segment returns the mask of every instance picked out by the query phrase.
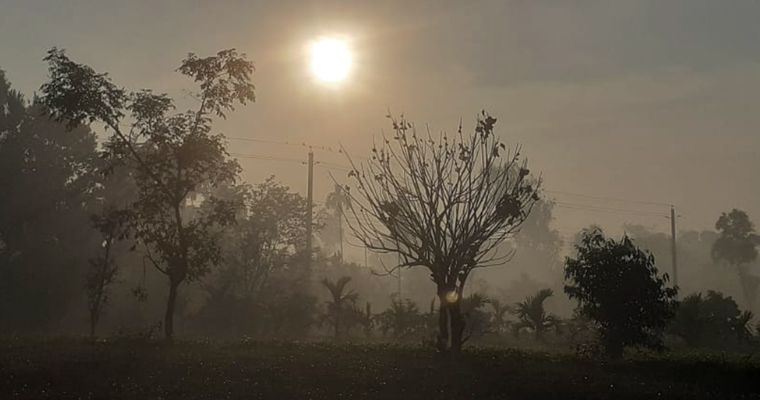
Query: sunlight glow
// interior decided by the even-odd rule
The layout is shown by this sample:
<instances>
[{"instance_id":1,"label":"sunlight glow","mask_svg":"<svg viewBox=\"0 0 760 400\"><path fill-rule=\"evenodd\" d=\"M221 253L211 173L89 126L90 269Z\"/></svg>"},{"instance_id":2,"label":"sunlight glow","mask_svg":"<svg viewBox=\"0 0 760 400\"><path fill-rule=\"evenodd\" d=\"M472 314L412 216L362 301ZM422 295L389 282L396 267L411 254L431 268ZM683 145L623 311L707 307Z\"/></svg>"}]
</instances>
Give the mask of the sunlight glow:
<instances>
[{"instance_id":1,"label":"sunlight glow","mask_svg":"<svg viewBox=\"0 0 760 400\"><path fill-rule=\"evenodd\" d=\"M350 72L352 64L352 59L350 50L346 41L341 39L336 38L324 37L313 42L310 49L311 53L311 71L318 80L327 83L337 83L345 80Z\"/></svg>"},{"instance_id":2,"label":"sunlight glow","mask_svg":"<svg viewBox=\"0 0 760 400\"><path fill-rule=\"evenodd\" d=\"M456 291L450 291L446 294L445 298L447 302L452 303L450 304L456 303L459 298L459 296Z\"/></svg>"}]
</instances>

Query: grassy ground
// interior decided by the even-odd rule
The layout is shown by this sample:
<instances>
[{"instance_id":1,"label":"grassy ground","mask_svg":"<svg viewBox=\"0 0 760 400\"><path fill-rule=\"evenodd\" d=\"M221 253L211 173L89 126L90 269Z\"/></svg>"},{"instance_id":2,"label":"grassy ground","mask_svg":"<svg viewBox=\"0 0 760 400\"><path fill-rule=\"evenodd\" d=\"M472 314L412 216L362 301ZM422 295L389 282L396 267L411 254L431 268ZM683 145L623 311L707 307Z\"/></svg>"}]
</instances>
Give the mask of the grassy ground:
<instances>
[{"instance_id":1,"label":"grassy ground","mask_svg":"<svg viewBox=\"0 0 760 400\"><path fill-rule=\"evenodd\" d=\"M43 341L0 340L0 399L350 399L523 399L617 398L634 399L657 398L760 398L760 367L758 363L740 359L728 360L718 357L642 358L610 363L578 359L574 357L508 350L470 349L456 359L441 358L428 349L385 346L275 343L221 344L197 343L179 343L169 346L156 343L91 343L64 339Z\"/></svg>"}]
</instances>

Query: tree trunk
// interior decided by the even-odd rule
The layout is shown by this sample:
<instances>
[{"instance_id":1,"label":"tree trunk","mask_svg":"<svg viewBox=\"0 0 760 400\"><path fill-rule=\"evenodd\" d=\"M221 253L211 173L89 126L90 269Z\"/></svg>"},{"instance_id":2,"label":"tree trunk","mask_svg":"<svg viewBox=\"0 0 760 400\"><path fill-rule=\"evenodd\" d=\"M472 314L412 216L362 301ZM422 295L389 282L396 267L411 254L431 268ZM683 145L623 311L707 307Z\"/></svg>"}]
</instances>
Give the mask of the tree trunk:
<instances>
[{"instance_id":1,"label":"tree trunk","mask_svg":"<svg viewBox=\"0 0 760 400\"><path fill-rule=\"evenodd\" d=\"M464 343L464 337L463 337L465 326L465 322L464 317L461 311L461 298L458 297L455 303L449 303L449 309L451 332L451 344L450 351L455 354L459 353Z\"/></svg>"},{"instance_id":2,"label":"tree trunk","mask_svg":"<svg viewBox=\"0 0 760 400\"><path fill-rule=\"evenodd\" d=\"M169 294L166 309L164 321L165 339L170 342L173 341L174 329L173 322L173 318L175 309L178 287L180 282L173 279L171 279L170 282Z\"/></svg>"},{"instance_id":3,"label":"tree trunk","mask_svg":"<svg viewBox=\"0 0 760 400\"><path fill-rule=\"evenodd\" d=\"M448 302L444 291L439 294L440 305L439 307L438 330L439 330L436 345L437 349L441 352L447 352L449 348L449 332L450 328L449 323L448 306Z\"/></svg>"},{"instance_id":4,"label":"tree trunk","mask_svg":"<svg viewBox=\"0 0 760 400\"><path fill-rule=\"evenodd\" d=\"M90 316L90 332L89 336L91 340L95 340L95 334L98 317L96 312L95 311L91 311Z\"/></svg>"}]
</instances>

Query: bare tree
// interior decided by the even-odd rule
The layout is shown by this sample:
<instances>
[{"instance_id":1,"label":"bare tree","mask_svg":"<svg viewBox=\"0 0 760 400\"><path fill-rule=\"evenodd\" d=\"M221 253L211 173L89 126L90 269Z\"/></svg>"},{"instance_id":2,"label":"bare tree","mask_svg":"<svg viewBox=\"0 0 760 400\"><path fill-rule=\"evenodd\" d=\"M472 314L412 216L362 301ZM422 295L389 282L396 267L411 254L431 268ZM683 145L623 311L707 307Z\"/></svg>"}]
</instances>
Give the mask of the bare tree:
<instances>
[{"instance_id":1,"label":"bare tree","mask_svg":"<svg viewBox=\"0 0 760 400\"><path fill-rule=\"evenodd\" d=\"M399 120L391 117L393 132L391 137L383 136L383 143L373 146L371 159L357 166L349 157L352 167L349 177L353 184L345 189L352 201L347 203L347 225L364 245L374 251L400 254L401 262L387 272L404 267L423 267L428 269L436 286L441 305L439 309L437 346L440 351L458 352L464 342L465 319L461 309L462 294L469 275L475 268L501 264L509 259L511 252L501 253L500 243L515 233L528 215L538 196L539 179L531 184L526 160L521 157L520 148L510 149L494 134L495 118L484 112L478 118L474 134L463 134L461 123L457 134L452 139L444 133L435 138L429 131L421 134L402 116Z\"/></svg>"}]
</instances>

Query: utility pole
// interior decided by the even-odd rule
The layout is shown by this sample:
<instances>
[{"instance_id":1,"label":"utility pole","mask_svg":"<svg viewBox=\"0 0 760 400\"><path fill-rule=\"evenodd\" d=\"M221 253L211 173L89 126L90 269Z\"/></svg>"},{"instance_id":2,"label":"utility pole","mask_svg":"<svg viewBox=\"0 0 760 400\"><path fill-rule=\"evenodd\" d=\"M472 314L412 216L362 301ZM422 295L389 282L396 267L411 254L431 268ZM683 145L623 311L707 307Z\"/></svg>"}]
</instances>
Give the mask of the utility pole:
<instances>
[{"instance_id":1,"label":"utility pole","mask_svg":"<svg viewBox=\"0 0 760 400\"><path fill-rule=\"evenodd\" d=\"M675 210L673 205L671 205L670 213L671 229L672 265L673 282L674 286L677 286L678 282L677 258L676 241L676 217Z\"/></svg>"},{"instance_id":2,"label":"utility pole","mask_svg":"<svg viewBox=\"0 0 760 400\"><path fill-rule=\"evenodd\" d=\"M312 247L313 225L313 178L314 156L313 152L311 149L308 154L308 181L307 204L307 241L306 245L307 257L307 268L310 272L312 261Z\"/></svg>"}]
</instances>

